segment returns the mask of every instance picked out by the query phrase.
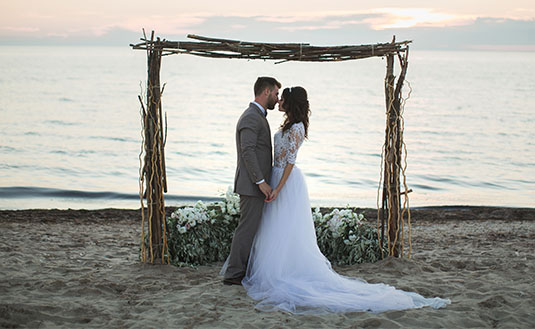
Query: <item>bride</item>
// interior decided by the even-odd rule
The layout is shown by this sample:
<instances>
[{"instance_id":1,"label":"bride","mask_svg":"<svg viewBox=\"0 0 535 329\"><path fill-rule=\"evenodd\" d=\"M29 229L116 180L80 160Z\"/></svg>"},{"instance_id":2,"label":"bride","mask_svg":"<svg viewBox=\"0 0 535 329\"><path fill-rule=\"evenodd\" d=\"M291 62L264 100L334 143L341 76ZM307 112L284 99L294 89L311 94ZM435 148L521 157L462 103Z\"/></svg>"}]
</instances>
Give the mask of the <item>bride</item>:
<instances>
[{"instance_id":1,"label":"bride","mask_svg":"<svg viewBox=\"0 0 535 329\"><path fill-rule=\"evenodd\" d=\"M384 284L370 284L360 279L341 276L332 269L330 263L321 252L317 244L314 225L304 176L295 164L299 147L307 137L310 111L306 90L301 87L284 88L279 104L279 111L285 112L285 119L280 129L274 136L274 166L272 170L271 184L275 187L270 196L271 202L265 204L262 215L262 220L252 247L246 274L242 282L249 296L258 301L257 308L264 311L279 310L294 313L309 313L365 311L378 312L390 310L398 310L428 306L439 308L450 303L448 299L434 298L426 298L414 292L406 292Z\"/></svg>"}]
</instances>

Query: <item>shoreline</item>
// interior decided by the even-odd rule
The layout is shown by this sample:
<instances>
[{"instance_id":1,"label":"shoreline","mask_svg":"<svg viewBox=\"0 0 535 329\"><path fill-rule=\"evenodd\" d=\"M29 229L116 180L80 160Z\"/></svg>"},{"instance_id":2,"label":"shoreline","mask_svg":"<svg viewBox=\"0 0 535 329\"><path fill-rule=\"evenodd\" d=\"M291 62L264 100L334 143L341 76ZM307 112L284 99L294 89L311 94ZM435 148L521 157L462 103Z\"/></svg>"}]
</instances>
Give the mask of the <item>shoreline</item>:
<instances>
[{"instance_id":1,"label":"shoreline","mask_svg":"<svg viewBox=\"0 0 535 329\"><path fill-rule=\"evenodd\" d=\"M129 193L106 191L95 191L24 186L9 186L0 188L0 210L60 209L80 209L95 210L108 208L127 209L138 209L140 205L139 193ZM448 208L453 207L469 207L478 208L482 207L495 208L530 208L535 207L533 200L529 198L531 193L527 193L527 200L523 199L507 200L511 202L495 198L482 200L477 198L465 203L462 198L453 200L446 198L427 200L423 201L411 198L410 201L411 209L433 208L442 207ZM371 201L366 199L353 198L327 198L318 196L310 199L311 207L344 208L348 205L352 208L377 208L376 200ZM221 193L219 196L209 195L194 195L174 194L166 193L165 198L166 207L176 207L193 205L198 201L209 203L220 201L224 199ZM496 204L496 200L503 201L503 204Z\"/></svg>"},{"instance_id":2,"label":"shoreline","mask_svg":"<svg viewBox=\"0 0 535 329\"><path fill-rule=\"evenodd\" d=\"M411 221L426 220L438 221L445 220L486 220L490 219L499 220L535 221L535 208L515 207L481 206L443 205L445 206L436 206L416 207L410 209ZM7 219L7 216L11 216L15 219L30 215L35 216L56 216L59 218L71 218L71 216L78 217L96 218L100 217L111 218L115 217L119 220L141 220L141 208L113 208L91 209L55 209L57 208L45 209L38 208L34 209L10 209L4 210L0 209L0 219ZM371 208L348 207L359 213L363 213L366 219L372 222L377 219L377 209ZM328 212L335 208L342 209L346 207L319 207L322 212ZM166 206L166 216L179 207L170 206Z\"/></svg>"}]
</instances>

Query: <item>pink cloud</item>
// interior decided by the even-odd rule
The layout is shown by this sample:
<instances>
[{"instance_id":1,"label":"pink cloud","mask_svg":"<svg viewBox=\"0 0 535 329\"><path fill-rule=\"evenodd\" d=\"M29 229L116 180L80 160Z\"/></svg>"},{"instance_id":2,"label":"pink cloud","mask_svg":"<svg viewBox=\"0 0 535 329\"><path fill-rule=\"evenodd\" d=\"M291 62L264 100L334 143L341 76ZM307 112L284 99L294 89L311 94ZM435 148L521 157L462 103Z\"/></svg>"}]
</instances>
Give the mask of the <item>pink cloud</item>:
<instances>
[{"instance_id":1,"label":"pink cloud","mask_svg":"<svg viewBox=\"0 0 535 329\"><path fill-rule=\"evenodd\" d=\"M287 31L291 32L295 31L308 30L321 30L328 29L326 30L339 29L345 27L343 26L364 24L364 21L352 20L346 20L348 21L340 20L332 20L334 21L329 21L323 24L310 25L292 26L283 26L278 28L278 29Z\"/></svg>"},{"instance_id":2,"label":"pink cloud","mask_svg":"<svg viewBox=\"0 0 535 329\"><path fill-rule=\"evenodd\" d=\"M304 30L334 29L349 25L361 24L365 24L376 30L392 28L403 28L419 26L453 26L469 24L475 20L477 16L457 15L433 10L426 8L378 8L369 10L347 12L324 12L320 14L308 14L289 16L263 16L256 19L260 21L287 24L296 24L295 26L282 26L278 28L289 31ZM310 24L297 27L297 23L304 23L306 22ZM360 20L350 19L358 16L363 18ZM348 17L348 21L343 19Z\"/></svg>"},{"instance_id":3,"label":"pink cloud","mask_svg":"<svg viewBox=\"0 0 535 329\"><path fill-rule=\"evenodd\" d=\"M26 27L22 26L18 27L10 26L6 26L4 27L0 27L0 30L15 32L32 33L40 31L40 29L36 27Z\"/></svg>"},{"instance_id":4,"label":"pink cloud","mask_svg":"<svg viewBox=\"0 0 535 329\"><path fill-rule=\"evenodd\" d=\"M162 34L177 34L190 32L192 27L199 25L206 21L206 17L192 16L186 16L182 17L178 16L150 16L146 17L138 17L125 19L123 21L106 27L107 30L111 27L118 27L134 31L140 31L141 27L147 30L154 30Z\"/></svg>"},{"instance_id":5,"label":"pink cloud","mask_svg":"<svg viewBox=\"0 0 535 329\"><path fill-rule=\"evenodd\" d=\"M468 16L456 15L442 12L438 12L432 9L424 8L379 8L372 11L380 16L366 19L366 23L373 29L379 30L393 28L402 28L430 26L437 27L452 26L465 25L472 22L477 18L474 16Z\"/></svg>"}]
</instances>

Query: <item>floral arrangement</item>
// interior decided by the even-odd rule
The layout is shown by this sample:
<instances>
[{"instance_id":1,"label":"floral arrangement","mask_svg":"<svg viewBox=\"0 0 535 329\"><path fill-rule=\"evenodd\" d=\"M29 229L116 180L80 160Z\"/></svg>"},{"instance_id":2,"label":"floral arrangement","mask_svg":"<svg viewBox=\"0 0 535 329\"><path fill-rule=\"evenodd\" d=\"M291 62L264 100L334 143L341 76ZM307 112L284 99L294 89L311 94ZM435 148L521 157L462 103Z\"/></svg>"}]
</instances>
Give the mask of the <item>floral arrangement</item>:
<instances>
[{"instance_id":1,"label":"floral arrangement","mask_svg":"<svg viewBox=\"0 0 535 329\"><path fill-rule=\"evenodd\" d=\"M167 239L171 262L176 265L201 265L225 260L229 253L233 235L238 224L240 215L239 196L229 188L225 194L222 201L206 204L199 200L193 207L185 207L176 209L167 219ZM348 208L341 210L335 209L328 213L323 214L318 207L312 212L319 247L323 254L334 264L343 265L377 261L381 257L376 228L367 224L362 214L357 214Z\"/></svg>"},{"instance_id":2,"label":"floral arrangement","mask_svg":"<svg viewBox=\"0 0 535 329\"><path fill-rule=\"evenodd\" d=\"M357 264L365 262L374 262L381 259L381 250L379 243L377 229L366 222L363 214L358 214L348 208L342 210L338 209L333 209L330 213L322 214L317 207L313 212L314 223L316 228L316 233L318 245L323 254L328 258L331 263L339 265L346 265ZM383 246L383 252L389 253L385 245Z\"/></svg>"},{"instance_id":3,"label":"floral arrangement","mask_svg":"<svg viewBox=\"0 0 535 329\"><path fill-rule=\"evenodd\" d=\"M222 201L206 204L199 200L193 207L177 208L167 219L167 239L170 261L176 265L201 265L219 261L224 261L229 253L233 235L239 221L240 208L239 195L235 194L229 187Z\"/></svg>"}]
</instances>

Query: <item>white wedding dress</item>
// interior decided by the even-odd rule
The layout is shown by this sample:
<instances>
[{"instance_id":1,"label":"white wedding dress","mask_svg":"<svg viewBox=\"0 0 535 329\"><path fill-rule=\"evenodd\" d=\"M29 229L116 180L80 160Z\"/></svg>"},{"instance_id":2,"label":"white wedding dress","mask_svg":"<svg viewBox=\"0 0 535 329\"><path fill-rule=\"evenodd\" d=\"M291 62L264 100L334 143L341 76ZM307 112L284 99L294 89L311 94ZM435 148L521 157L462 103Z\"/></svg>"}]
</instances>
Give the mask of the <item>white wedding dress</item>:
<instances>
[{"instance_id":1,"label":"white wedding dress","mask_svg":"<svg viewBox=\"0 0 535 329\"><path fill-rule=\"evenodd\" d=\"M260 226L255 238L250 256L246 275L242 282L249 296L258 301L257 308L265 311L280 310L293 313L311 313L369 311L378 312L431 306L437 308L447 305L451 301L439 298L426 298L416 293L399 290L384 284L371 284L359 279L341 276L332 270L330 263L321 252L317 244L315 230L304 176L295 165L288 179L275 201L265 204ZM297 152L304 139L304 127L302 123L297 123L284 133L279 130L274 136L275 154L275 161L270 183L273 187L277 187L287 163L295 163Z\"/></svg>"}]
</instances>

